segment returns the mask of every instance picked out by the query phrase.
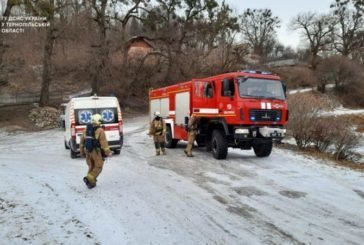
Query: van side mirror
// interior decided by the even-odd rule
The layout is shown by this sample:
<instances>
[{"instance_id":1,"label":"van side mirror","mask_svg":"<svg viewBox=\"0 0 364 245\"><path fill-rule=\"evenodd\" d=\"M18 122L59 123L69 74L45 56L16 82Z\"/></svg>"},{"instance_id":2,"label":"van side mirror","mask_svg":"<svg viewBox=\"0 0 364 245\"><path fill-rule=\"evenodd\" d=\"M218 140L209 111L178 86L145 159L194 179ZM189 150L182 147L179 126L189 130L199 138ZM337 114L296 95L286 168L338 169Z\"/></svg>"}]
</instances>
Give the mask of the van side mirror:
<instances>
[{"instance_id":1,"label":"van side mirror","mask_svg":"<svg viewBox=\"0 0 364 245\"><path fill-rule=\"evenodd\" d=\"M59 124L60 128L65 129L65 115L60 115L59 122Z\"/></svg>"}]
</instances>

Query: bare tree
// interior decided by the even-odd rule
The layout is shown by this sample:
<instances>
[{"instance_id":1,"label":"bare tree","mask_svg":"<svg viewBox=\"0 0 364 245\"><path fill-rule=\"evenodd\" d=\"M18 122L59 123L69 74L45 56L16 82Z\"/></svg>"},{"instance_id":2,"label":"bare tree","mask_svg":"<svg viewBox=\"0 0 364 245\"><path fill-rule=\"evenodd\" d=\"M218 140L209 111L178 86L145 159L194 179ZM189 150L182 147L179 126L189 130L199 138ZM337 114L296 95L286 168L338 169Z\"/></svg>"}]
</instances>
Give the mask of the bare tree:
<instances>
[{"instance_id":1,"label":"bare tree","mask_svg":"<svg viewBox=\"0 0 364 245\"><path fill-rule=\"evenodd\" d=\"M355 8L359 9L361 12L362 13L364 13L364 0L353 0Z\"/></svg>"},{"instance_id":2,"label":"bare tree","mask_svg":"<svg viewBox=\"0 0 364 245\"><path fill-rule=\"evenodd\" d=\"M334 16L336 24L333 34L334 38L334 47L341 55L348 56L353 53L354 50L360 47L361 43L358 43L359 40L356 37L361 30L363 30L364 20L360 9L358 5L351 4L350 0L336 0L335 3L330 6L333 11Z\"/></svg>"},{"instance_id":3,"label":"bare tree","mask_svg":"<svg viewBox=\"0 0 364 245\"><path fill-rule=\"evenodd\" d=\"M250 46L253 50L255 54L264 57L273 50L273 47L276 42L276 30L279 26L280 21L278 17L274 16L270 9L246 9L241 17L240 30L243 35L244 39L248 42Z\"/></svg>"},{"instance_id":4,"label":"bare tree","mask_svg":"<svg viewBox=\"0 0 364 245\"><path fill-rule=\"evenodd\" d=\"M333 30L333 25L334 27L333 21L331 17L326 15L318 15L310 12L306 12L308 13L299 14L291 21L290 26L293 30L297 30L301 31L302 36L308 41L311 58L311 67L314 71L316 69L318 62L318 56L320 52L325 50L331 42L331 34Z\"/></svg>"},{"instance_id":5,"label":"bare tree","mask_svg":"<svg viewBox=\"0 0 364 245\"><path fill-rule=\"evenodd\" d=\"M206 35L210 43L209 47L212 47L211 42L218 47L219 53L218 55L219 59L217 64L218 68L216 72L222 72L231 71L235 65L239 65L243 62L243 58L247 50L240 46L240 47L235 45L236 38L239 28L238 18L232 14L232 9L224 2L217 8L213 10L217 12L214 14L210 14L210 19L208 23L208 26Z\"/></svg>"},{"instance_id":6,"label":"bare tree","mask_svg":"<svg viewBox=\"0 0 364 245\"><path fill-rule=\"evenodd\" d=\"M359 32L358 32L355 37L355 41L358 45L358 47L352 51L352 58L356 60L361 64L364 65L364 30Z\"/></svg>"},{"instance_id":7,"label":"bare tree","mask_svg":"<svg viewBox=\"0 0 364 245\"><path fill-rule=\"evenodd\" d=\"M167 1L157 0L158 5L151 9L149 11L145 18L144 25L147 30L147 34L150 38L152 40L156 41L161 48L161 51L166 54L167 60L167 66L164 80L174 80L181 75L183 79L186 79L190 65L195 63L191 61L190 52L196 52L196 38L199 34L199 29L196 27L199 26L209 13L218 6L217 2L214 0L169 0ZM185 63L183 62L189 58L190 63Z\"/></svg>"},{"instance_id":8,"label":"bare tree","mask_svg":"<svg viewBox=\"0 0 364 245\"><path fill-rule=\"evenodd\" d=\"M90 61L90 65L91 83L92 93L97 94L100 92L100 85L106 81L107 65L108 61L109 49L107 41L107 37L106 33L110 23L110 16L107 15L108 0L92 0L91 3L94 14L93 19L97 25L97 37L92 45L93 51L92 60Z\"/></svg>"}]
</instances>

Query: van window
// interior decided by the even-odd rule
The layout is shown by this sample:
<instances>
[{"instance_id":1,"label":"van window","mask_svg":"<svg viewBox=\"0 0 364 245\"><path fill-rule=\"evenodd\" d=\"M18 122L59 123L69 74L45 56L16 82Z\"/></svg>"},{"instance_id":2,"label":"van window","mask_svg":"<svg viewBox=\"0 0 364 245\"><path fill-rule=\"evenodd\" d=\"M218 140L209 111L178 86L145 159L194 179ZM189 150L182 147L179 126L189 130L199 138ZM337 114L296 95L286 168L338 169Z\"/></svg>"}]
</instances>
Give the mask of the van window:
<instances>
[{"instance_id":1,"label":"van window","mask_svg":"<svg viewBox=\"0 0 364 245\"><path fill-rule=\"evenodd\" d=\"M105 124L112 123L117 123L118 121L117 115L118 117L117 109L115 108L105 108L103 109L97 109L98 113L102 116L104 125Z\"/></svg>"},{"instance_id":2,"label":"van window","mask_svg":"<svg viewBox=\"0 0 364 245\"><path fill-rule=\"evenodd\" d=\"M75 112L75 117L76 125L83 125L91 123L91 118L94 113L94 110L92 109L76 109Z\"/></svg>"},{"instance_id":3,"label":"van window","mask_svg":"<svg viewBox=\"0 0 364 245\"><path fill-rule=\"evenodd\" d=\"M75 117L76 125L85 125L92 122L91 121L92 115L97 113L101 115L103 119L103 124L118 123L118 117L117 108L91 108L89 109L75 109Z\"/></svg>"}]
</instances>

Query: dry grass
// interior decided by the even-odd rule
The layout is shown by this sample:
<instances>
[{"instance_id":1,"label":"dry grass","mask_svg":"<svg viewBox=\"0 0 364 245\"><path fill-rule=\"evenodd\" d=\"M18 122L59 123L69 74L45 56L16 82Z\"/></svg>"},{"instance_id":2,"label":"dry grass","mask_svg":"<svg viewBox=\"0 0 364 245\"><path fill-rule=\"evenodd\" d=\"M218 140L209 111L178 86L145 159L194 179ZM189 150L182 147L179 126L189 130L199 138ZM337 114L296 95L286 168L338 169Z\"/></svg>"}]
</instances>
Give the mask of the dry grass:
<instances>
[{"instance_id":1,"label":"dry grass","mask_svg":"<svg viewBox=\"0 0 364 245\"><path fill-rule=\"evenodd\" d=\"M342 118L347 121L352 122L352 124L356 126L356 131L360 133L364 133L364 114L352 114L350 115L343 115L337 116L341 118Z\"/></svg>"},{"instance_id":2,"label":"dry grass","mask_svg":"<svg viewBox=\"0 0 364 245\"><path fill-rule=\"evenodd\" d=\"M336 160L329 154L320 152L313 148L309 148L304 150L298 148L297 146L288 144L278 144L276 146L282 149L287 149L297 153L300 154L307 156L314 157L321 160L328 162L330 162L334 164L334 166L343 167L349 168L357 171L364 172L364 164L357 163L349 160Z\"/></svg>"}]
</instances>

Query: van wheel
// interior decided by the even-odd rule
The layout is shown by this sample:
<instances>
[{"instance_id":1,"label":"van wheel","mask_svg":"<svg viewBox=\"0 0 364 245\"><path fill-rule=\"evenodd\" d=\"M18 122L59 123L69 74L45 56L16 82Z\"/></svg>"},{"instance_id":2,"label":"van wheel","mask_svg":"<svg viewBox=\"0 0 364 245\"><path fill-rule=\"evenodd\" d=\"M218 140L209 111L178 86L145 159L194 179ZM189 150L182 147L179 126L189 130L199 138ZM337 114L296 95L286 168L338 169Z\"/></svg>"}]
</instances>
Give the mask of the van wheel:
<instances>
[{"instance_id":1,"label":"van wheel","mask_svg":"<svg viewBox=\"0 0 364 245\"><path fill-rule=\"evenodd\" d=\"M222 131L218 130L214 130L212 134L211 143L211 147L214 158L219 159L225 159L227 156L228 150L228 146L226 138Z\"/></svg>"},{"instance_id":2,"label":"van wheel","mask_svg":"<svg viewBox=\"0 0 364 245\"><path fill-rule=\"evenodd\" d=\"M74 152L71 148L70 150L70 155L72 159L78 158L77 157L77 152Z\"/></svg>"},{"instance_id":3,"label":"van wheel","mask_svg":"<svg viewBox=\"0 0 364 245\"><path fill-rule=\"evenodd\" d=\"M114 152L115 155L119 155L120 153L120 149L115 149Z\"/></svg>"},{"instance_id":4,"label":"van wheel","mask_svg":"<svg viewBox=\"0 0 364 245\"><path fill-rule=\"evenodd\" d=\"M166 130L165 137L165 144L167 148L175 148L178 142L178 140L177 139L173 139L172 136L171 127L169 126L168 125Z\"/></svg>"},{"instance_id":5,"label":"van wheel","mask_svg":"<svg viewBox=\"0 0 364 245\"><path fill-rule=\"evenodd\" d=\"M70 149L69 146L68 146L66 141L64 141L64 145L65 149L69 150Z\"/></svg>"},{"instance_id":6,"label":"van wheel","mask_svg":"<svg viewBox=\"0 0 364 245\"><path fill-rule=\"evenodd\" d=\"M258 157L268 157L271 153L273 145L271 139L270 141L262 142L263 143L254 144L253 147L255 154Z\"/></svg>"}]
</instances>

